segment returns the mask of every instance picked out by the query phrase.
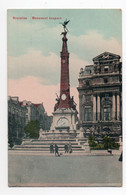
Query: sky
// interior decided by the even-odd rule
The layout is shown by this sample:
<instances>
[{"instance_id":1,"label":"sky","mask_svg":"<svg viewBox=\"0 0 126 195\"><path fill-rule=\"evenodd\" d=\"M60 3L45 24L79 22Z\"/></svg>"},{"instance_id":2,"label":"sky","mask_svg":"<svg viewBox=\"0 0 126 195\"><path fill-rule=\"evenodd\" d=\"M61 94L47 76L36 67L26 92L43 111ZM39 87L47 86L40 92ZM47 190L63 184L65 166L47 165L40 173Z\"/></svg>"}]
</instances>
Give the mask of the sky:
<instances>
[{"instance_id":1,"label":"sky","mask_svg":"<svg viewBox=\"0 0 126 195\"><path fill-rule=\"evenodd\" d=\"M56 92L59 96L60 88L60 54L62 46L62 39L61 32L64 30L61 24L66 18L70 21L67 26L69 30L67 35L68 41L68 50L70 54L69 64L70 68L70 76L71 96L73 96L78 106L79 101L77 88L78 84L78 79L80 68L84 68L86 65L93 64L92 59L98 55L106 51L117 54L121 56L122 50L122 12L118 9L39 9L35 10L31 9L12 9L8 10L7 32L8 64L8 96L18 96L20 101L25 100L31 101L34 103L41 103L43 102L45 109L49 115L52 114L56 100ZM33 16L38 17L49 18L47 19L32 19ZM13 19L13 17L27 17L27 19ZM48 19L53 18L58 17L59 19Z\"/></svg>"}]
</instances>

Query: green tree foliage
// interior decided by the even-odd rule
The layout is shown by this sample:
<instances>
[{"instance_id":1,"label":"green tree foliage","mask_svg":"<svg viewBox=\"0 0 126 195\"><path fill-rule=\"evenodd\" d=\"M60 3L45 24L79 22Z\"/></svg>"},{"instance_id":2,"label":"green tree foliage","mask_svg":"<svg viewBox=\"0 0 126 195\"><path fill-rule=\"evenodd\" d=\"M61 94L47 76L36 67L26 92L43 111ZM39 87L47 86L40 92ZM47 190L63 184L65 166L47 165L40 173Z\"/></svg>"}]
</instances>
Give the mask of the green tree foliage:
<instances>
[{"instance_id":1,"label":"green tree foliage","mask_svg":"<svg viewBox=\"0 0 126 195\"><path fill-rule=\"evenodd\" d=\"M96 141L94 136L90 135L88 138L89 145L91 148L92 149L97 149L95 150L100 149L118 149L119 148L119 144L115 142L115 139L110 137L106 135L104 137L101 142L102 143L99 143Z\"/></svg>"},{"instance_id":2,"label":"green tree foliage","mask_svg":"<svg viewBox=\"0 0 126 195\"><path fill-rule=\"evenodd\" d=\"M89 146L91 147L95 147L97 144L95 141L95 137L91 135L88 137Z\"/></svg>"},{"instance_id":3,"label":"green tree foliage","mask_svg":"<svg viewBox=\"0 0 126 195\"><path fill-rule=\"evenodd\" d=\"M22 143L22 138L18 138L13 136L14 137L10 136L8 137L8 141L10 148L14 148L12 147L16 144L17 145L21 145Z\"/></svg>"},{"instance_id":4,"label":"green tree foliage","mask_svg":"<svg viewBox=\"0 0 126 195\"><path fill-rule=\"evenodd\" d=\"M10 138L9 136L8 141L10 148L13 148L14 144L14 142L11 136Z\"/></svg>"},{"instance_id":5,"label":"green tree foliage","mask_svg":"<svg viewBox=\"0 0 126 195\"><path fill-rule=\"evenodd\" d=\"M40 125L38 120L31 120L25 127L24 129L25 133L29 135L30 138L38 138L39 136Z\"/></svg>"},{"instance_id":6,"label":"green tree foliage","mask_svg":"<svg viewBox=\"0 0 126 195\"><path fill-rule=\"evenodd\" d=\"M104 136L103 142L105 150L106 149L111 148L109 149L114 149L119 147L118 143L115 142L115 139L110 137L106 135L107 136Z\"/></svg>"}]
</instances>

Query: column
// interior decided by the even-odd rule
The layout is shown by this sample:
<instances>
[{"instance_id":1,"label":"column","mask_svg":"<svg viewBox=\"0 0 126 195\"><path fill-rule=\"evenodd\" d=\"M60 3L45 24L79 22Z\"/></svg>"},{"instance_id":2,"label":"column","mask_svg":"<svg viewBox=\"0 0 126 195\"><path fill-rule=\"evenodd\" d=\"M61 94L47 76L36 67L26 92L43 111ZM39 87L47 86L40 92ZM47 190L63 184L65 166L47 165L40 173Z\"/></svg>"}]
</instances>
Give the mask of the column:
<instances>
[{"instance_id":1,"label":"column","mask_svg":"<svg viewBox=\"0 0 126 195\"><path fill-rule=\"evenodd\" d=\"M94 94L93 99L93 121L96 121L96 96Z\"/></svg>"},{"instance_id":2,"label":"column","mask_svg":"<svg viewBox=\"0 0 126 195\"><path fill-rule=\"evenodd\" d=\"M98 93L97 98L97 120L100 120L100 95Z\"/></svg>"},{"instance_id":3,"label":"column","mask_svg":"<svg viewBox=\"0 0 126 195\"><path fill-rule=\"evenodd\" d=\"M112 102L112 120L115 120L115 108L116 110L115 103L115 93L113 93Z\"/></svg>"},{"instance_id":4,"label":"column","mask_svg":"<svg viewBox=\"0 0 126 195\"><path fill-rule=\"evenodd\" d=\"M120 97L118 93L117 96L117 120L120 120Z\"/></svg>"},{"instance_id":5,"label":"column","mask_svg":"<svg viewBox=\"0 0 126 195\"><path fill-rule=\"evenodd\" d=\"M82 113L85 111L83 111L82 102L82 97L84 96L79 94L79 111L80 115L79 113L80 116L79 117L81 122L84 118L83 119L83 115Z\"/></svg>"}]
</instances>

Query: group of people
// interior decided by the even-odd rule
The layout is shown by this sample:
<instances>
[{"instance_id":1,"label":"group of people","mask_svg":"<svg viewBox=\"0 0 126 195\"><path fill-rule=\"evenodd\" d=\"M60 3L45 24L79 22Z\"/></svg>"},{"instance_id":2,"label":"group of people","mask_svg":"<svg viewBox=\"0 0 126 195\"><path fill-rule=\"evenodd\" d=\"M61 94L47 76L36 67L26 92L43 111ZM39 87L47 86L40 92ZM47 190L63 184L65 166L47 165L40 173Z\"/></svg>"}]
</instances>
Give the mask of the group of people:
<instances>
[{"instance_id":1,"label":"group of people","mask_svg":"<svg viewBox=\"0 0 126 195\"><path fill-rule=\"evenodd\" d=\"M55 156L60 156L59 151L59 149L57 144L52 144L54 143L50 144L50 153L54 153L55 151ZM72 153L72 147L71 143L67 143L69 144L65 144L64 147L65 153Z\"/></svg>"},{"instance_id":2,"label":"group of people","mask_svg":"<svg viewBox=\"0 0 126 195\"><path fill-rule=\"evenodd\" d=\"M65 144L64 147L65 153L72 153L72 147L71 143L67 143L69 144Z\"/></svg>"},{"instance_id":3,"label":"group of people","mask_svg":"<svg viewBox=\"0 0 126 195\"><path fill-rule=\"evenodd\" d=\"M54 153L55 151L55 156L59 156L58 147L58 145L57 144L53 144L53 142L50 146L50 153Z\"/></svg>"}]
</instances>

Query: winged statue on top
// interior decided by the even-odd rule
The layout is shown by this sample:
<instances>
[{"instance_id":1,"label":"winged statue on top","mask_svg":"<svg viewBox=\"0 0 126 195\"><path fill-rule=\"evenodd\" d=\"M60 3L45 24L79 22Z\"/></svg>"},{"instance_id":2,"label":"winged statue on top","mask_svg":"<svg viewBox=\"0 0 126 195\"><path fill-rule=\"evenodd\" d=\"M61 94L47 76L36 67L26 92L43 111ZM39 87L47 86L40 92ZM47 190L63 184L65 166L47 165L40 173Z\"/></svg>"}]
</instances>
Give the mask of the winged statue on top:
<instances>
[{"instance_id":1,"label":"winged statue on top","mask_svg":"<svg viewBox=\"0 0 126 195\"><path fill-rule=\"evenodd\" d=\"M63 28L64 28L64 32L69 32L66 26L66 25L71 21L66 19L63 23L59 23L62 24Z\"/></svg>"}]
</instances>

